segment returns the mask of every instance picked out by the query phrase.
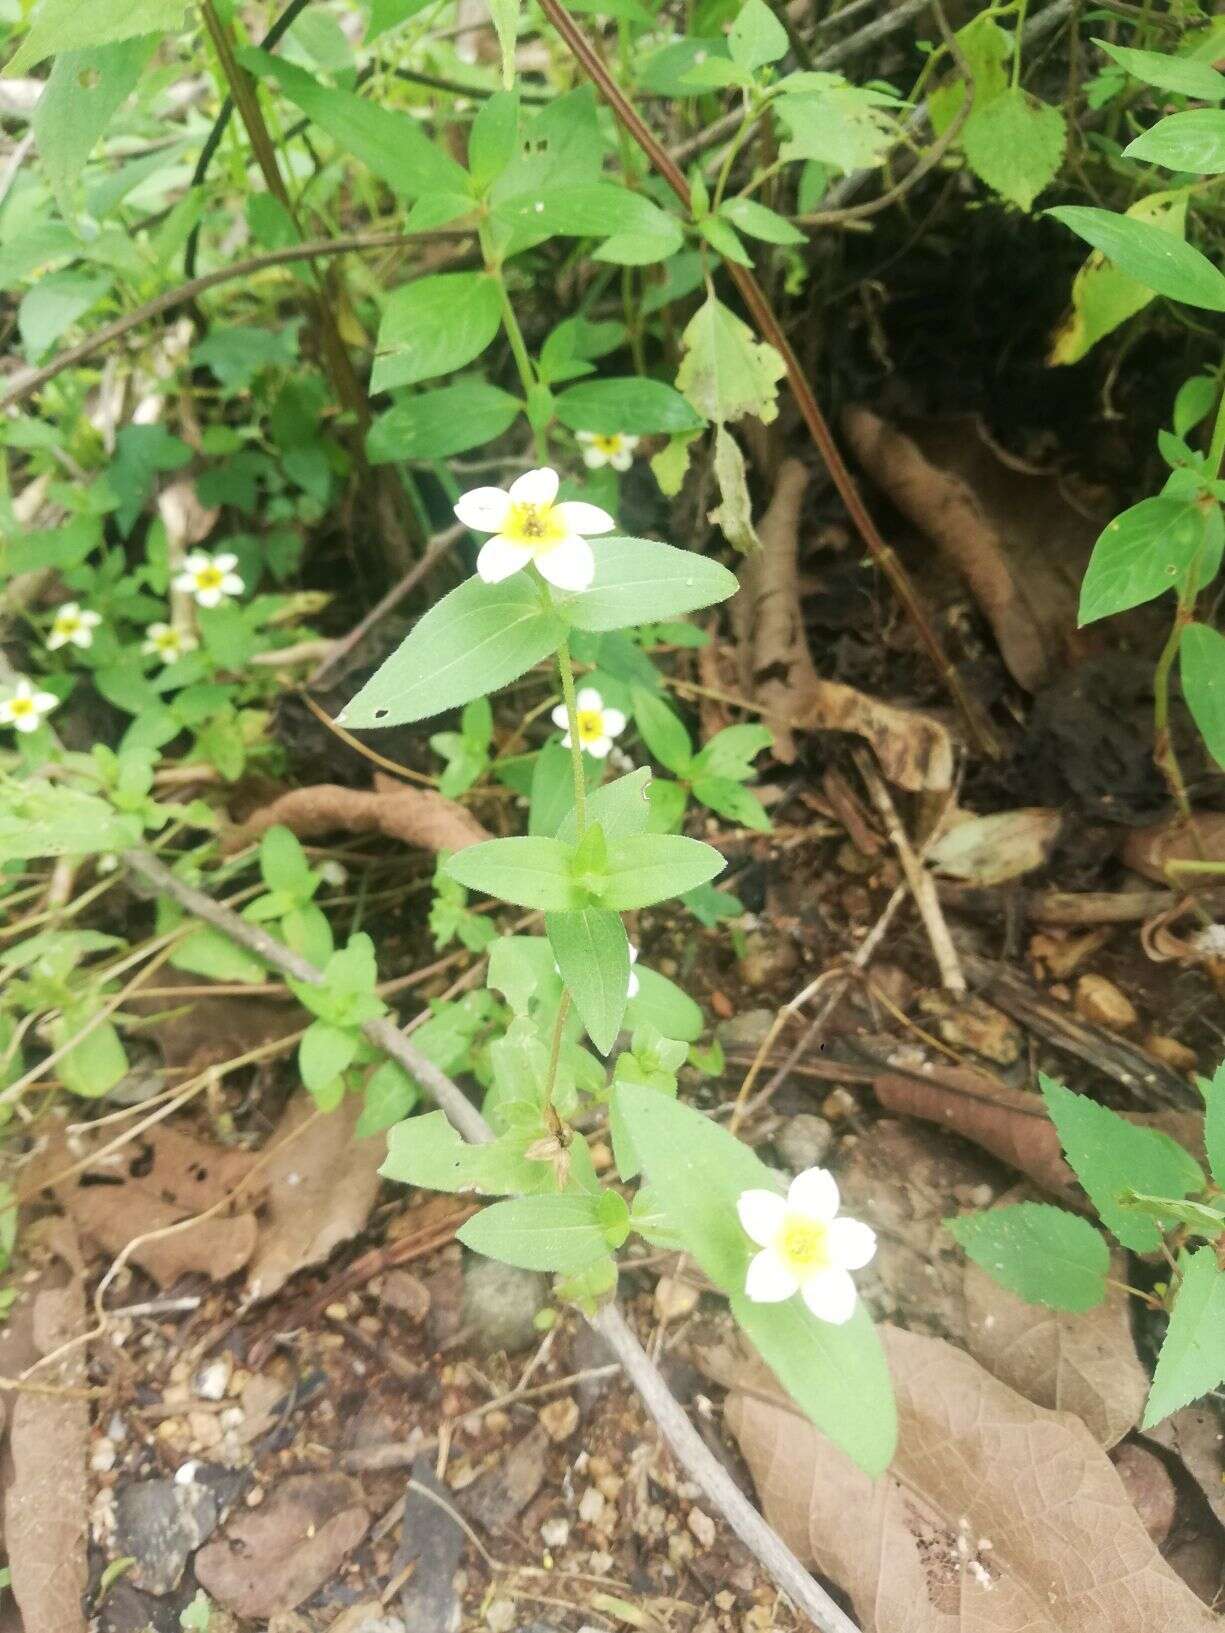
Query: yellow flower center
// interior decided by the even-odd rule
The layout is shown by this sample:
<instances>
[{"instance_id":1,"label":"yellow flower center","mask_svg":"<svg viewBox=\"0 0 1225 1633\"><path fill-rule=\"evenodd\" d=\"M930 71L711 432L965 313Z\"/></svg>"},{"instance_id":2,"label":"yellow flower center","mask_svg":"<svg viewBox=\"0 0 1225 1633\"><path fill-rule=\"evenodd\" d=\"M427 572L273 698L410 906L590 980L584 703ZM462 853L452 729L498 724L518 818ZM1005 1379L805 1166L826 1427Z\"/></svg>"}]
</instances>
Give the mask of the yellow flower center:
<instances>
[{"instance_id":1,"label":"yellow flower center","mask_svg":"<svg viewBox=\"0 0 1225 1633\"><path fill-rule=\"evenodd\" d=\"M598 739L604 736L602 711L598 710L578 710L577 714L578 734L581 743L587 743Z\"/></svg>"},{"instance_id":2,"label":"yellow flower center","mask_svg":"<svg viewBox=\"0 0 1225 1633\"><path fill-rule=\"evenodd\" d=\"M70 636L82 627L80 618L75 615L62 615L55 618L54 627L55 633L66 636Z\"/></svg>"},{"instance_id":3,"label":"yellow flower center","mask_svg":"<svg viewBox=\"0 0 1225 1633\"><path fill-rule=\"evenodd\" d=\"M566 530L553 504L515 503L511 506L500 531L502 536L518 544L530 547L533 551L546 550L561 542L566 536Z\"/></svg>"},{"instance_id":4,"label":"yellow flower center","mask_svg":"<svg viewBox=\"0 0 1225 1633\"><path fill-rule=\"evenodd\" d=\"M222 588L224 575L220 569L212 565L200 569L196 574L195 580L197 588L201 590L210 590Z\"/></svg>"},{"instance_id":5,"label":"yellow flower center","mask_svg":"<svg viewBox=\"0 0 1225 1633\"><path fill-rule=\"evenodd\" d=\"M593 446L599 451L609 456L616 455L622 451L623 441L620 434L611 434L607 435L596 435L593 440Z\"/></svg>"},{"instance_id":6,"label":"yellow flower center","mask_svg":"<svg viewBox=\"0 0 1225 1633\"><path fill-rule=\"evenodd\" d=\"M176 651L179 645L179 636L173 629L155 637L155 643L160 650L167 652Z\"/></svg>"},{"instance_id":7,"label":"yellow flower center","mask_svg":"<svg viewBox=\"0 0 1225 1633\"><path fill-rule=\"evenodd\" d=\"M827 1227L821 1222L803 1217L789 1216L775 1245L779 1256L793 1273L801 1277L827 1267L829 1263Z\"/></svg>"},{"instance_id":8,"label":"yellow flower center","mask_svg":"<svg viewBox=\"0 0 1225 1633\"><path fill-rule=\"evenodd\" d=\"M10 712L13 717L25 717L36 713L32 698L22 696L11 699L10 704Z\"/></svg>"}]
</instances>

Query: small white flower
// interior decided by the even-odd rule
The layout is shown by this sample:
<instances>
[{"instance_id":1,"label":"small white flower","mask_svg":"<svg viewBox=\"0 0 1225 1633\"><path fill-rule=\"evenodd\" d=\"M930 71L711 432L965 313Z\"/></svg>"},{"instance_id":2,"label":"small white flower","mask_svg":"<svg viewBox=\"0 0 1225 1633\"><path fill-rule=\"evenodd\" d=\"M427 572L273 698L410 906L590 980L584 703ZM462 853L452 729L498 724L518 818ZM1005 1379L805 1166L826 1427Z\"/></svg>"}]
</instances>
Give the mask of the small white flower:
<instances>
[{"instance_id":1,"label":"small white flower","mask_svg":"<svg viewBox=\"0 0 1225 1633\"><path fill-rule=\"evenodd\" d=\"M23 733L32 732L38 728L43 718L58 706L60 700L51 692L35 691L27 679L18 679L12 695L0 703L0 725L8 725Z\"/></svg>"},{"instance_id":2,"label":"small white flower","mask_svg":"<svg viewBox=\"0 0 1225 1633\"><path fill-rule=\"evenodd\" d=\"M81 649L86 649L92 646L94 629L102 622L101 615L93 611L83 611L77 603L67 603L60 607L54 616L46 641L47 649L54 651L69 643Z\"/></svg>"},{"instance_id":3,"label":"small white flower","mask_svg":"<svg viewBox=\"0 0 1225 1633\"><path fill-rule=\"evenodd\" d=\"M600 693L595 688L584 688L577 693L576 706L579 743L583 751L598 759L606 758L613 745L613 739L623 732L627 723L625 714L618 709L605 707ZM562 747L570 748L571 742L567 710L563 702L553 709L552 718L554 724L563 730Z\"/></svg>"},{"instance_id":4,"label":"small white flower","mask_svg":"<svg viewBox=\"0 0 1225 1633\"><path fill-rule=\"evenodd\" d=\"M182 572L174 579L174 589L192 594L198 604L206 608L214 608L228 598L241 595L245 588L244 582L233 570L237 564L237 556L226 551L213 555L197 551L189 554L185 559Z\"/></svg>"},{"instance_id":5,"label":"small white flower","mask_svg":"<svg viewBox=\"0 0 1225 1633\"><path fill-rule=\"evenodd\" d=\"M164 664L170 664L186 653L196 649L198 643L195 637L164 622L156 622L147 627L142 648L143 654L159 656Z\"/></svg>"},{"instance_id":6,"label":"small white flower","mask_svg":"<svg viewBox=\"0 0 1225 1633\"><path fill-rule=\"evenodd\" d=\"M614 433L608 435L581 431L576 434L578 442L582 445L582 455L585 465L592 470L608 466L618 472L628 471L632 465L634 452L640 440L637 436Z\"/></svg>"},{"instance_id":7,"label":"small white flower","mask_svg":"<svg viewBox=\"0 0 1225 1633\"><path fill-rule=\"evenodd\" d=\"M560 590L579 591L589 588L595 571L594 555L584 536L608 532L615 527L614 519L599 507L580 501L555 502L559 484L557 471L542 467L519 476L506 491L492 487L477 488L463 495L454 507L456 516L468 529L493 534L482 547L477 560L477 572L485 582L498 583L534 561L543 578Z\"/></svg>"},{"instance_id":8,"label":"small white flower","mask_svg":"<svg viewBox=\"0 0 1225 1633\"><path fill-rule=\"evenodd\" d=\"M864 1223L849 1217L837 1217L840 1201L837 1183L829 1171L813 1167L796 1176L785 1198L763 1188L742 1192L737 1204L740 1221L747 1235L761 1248L749 1264L745 1292L755 1302L781 1302L799 1292L814 1317L832 1324L843 1324L853 1316L857 1295L850 1271L864 1267L876 1252L876 1234Z\"/></svg>"}]
</instances>

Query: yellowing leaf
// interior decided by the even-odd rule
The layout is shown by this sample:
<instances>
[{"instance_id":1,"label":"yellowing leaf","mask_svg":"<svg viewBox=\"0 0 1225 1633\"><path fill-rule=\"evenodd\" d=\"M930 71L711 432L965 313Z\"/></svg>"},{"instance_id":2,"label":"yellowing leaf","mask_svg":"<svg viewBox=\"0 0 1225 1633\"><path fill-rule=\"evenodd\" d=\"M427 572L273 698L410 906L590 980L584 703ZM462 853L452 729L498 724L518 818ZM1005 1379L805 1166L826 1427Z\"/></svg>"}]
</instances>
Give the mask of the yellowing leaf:
<instances>
[{"instance_id":1,"label":"yellowing leaf","mask_svg":"<svg viewBox=\"0 0 1225 1633\"><path fill-rule=\"evenodd\" d=\"M689 323L681 339L686 353L677 376L677 386L687 397L694 408L710 420L726 423L754 413L766 424L777 416L777 383L787 371L782 358L772 346L756 340L750 328L711 294Z\"/></svg>"},{"instance_id":2,"label":"yellowing leaf","mask_svg":"<svg viewBox=\"0 0 1225 1633\"><path fill-rule=\"evenodd\" d=\"M1048 363L1052 366L1071 365L1081 360L1098 341L1157 298L1155 293L1094 250L1077 273L1071 291L1072 309L1053 337ZM1153 193L1135 202L1125 213L1131 218L1147 222L1180 239L1184 237L1187 202L1186 191Z\"/></svg>"},{"instance_id":3,"label":"yellowing leaf","mask_svg":"<svg viewBox=\"0 0 1225 1633\"><path fill-rule=\"evenodd\" d=\"M754 529L744 459L740 447L721 422L716 429L714 472L722 503L709 513L709 520L720 528L728 542L740 551L760 550L760 542Z\"/></svg>"}]
</instances>

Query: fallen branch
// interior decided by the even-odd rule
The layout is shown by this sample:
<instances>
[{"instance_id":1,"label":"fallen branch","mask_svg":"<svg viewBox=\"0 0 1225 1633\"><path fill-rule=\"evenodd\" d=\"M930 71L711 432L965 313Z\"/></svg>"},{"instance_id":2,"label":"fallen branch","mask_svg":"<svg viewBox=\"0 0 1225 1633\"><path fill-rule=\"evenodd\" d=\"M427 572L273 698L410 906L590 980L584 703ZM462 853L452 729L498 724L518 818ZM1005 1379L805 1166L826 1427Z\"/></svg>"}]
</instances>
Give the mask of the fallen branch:
<instances>
[{"instance_id":1,"label":"fallen branch","mask_svg":"<svg viewBox=\"0 0 1225 1633\"><path fill-rule=\"evenodd\" d=\"M618 1359L679 1462L774 1581L822 1633L860 1633L855 1623L845 1615L744 1495L701 1438L615 1305L610 1303L589 1321ZM322 984L322 973L259 927L245 921L198 890L177 878L164 864L145 851L134 850L122 854L125 869L288 976L311 985ZM490 1127L459 1087L405 1037L393 1020L381 1016L362 1025L364 1035L420 1082L459 1133L472 1144L488 1143L493 1137Z\"/></svg>"}]
</instances>

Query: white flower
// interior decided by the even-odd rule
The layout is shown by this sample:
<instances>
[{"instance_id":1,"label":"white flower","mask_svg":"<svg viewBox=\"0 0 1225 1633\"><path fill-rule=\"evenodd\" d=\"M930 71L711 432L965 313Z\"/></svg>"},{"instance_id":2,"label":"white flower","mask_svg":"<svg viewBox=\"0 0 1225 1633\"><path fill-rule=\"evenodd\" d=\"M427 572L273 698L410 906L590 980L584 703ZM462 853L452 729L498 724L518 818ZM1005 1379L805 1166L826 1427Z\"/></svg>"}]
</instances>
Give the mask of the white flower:
<instances>
[{"instance_id":1,"label":"white flower","mask_svg":"<svg viewBox=\"0 0 1225 1633\"><path fill-rule=\"evenodd\" d=\"M67 603L60 607L54 616L46 641L47 648L53 651L69 643L82 649L92 646L94 629L102 622L101 615L92 611L82 611L77 603Z\"/></svg>"},{"instance_id":2,"label":"white flower","mask_svg":"<svg viewBox=\"0 0 1225 1633\"><path fill-rule=\"evenodd\" d=\"M615 433L607 435L581 431L576 434L582 449L584 464L591 469L598 469L608 465L618 472L628 471L632 465L634 452L640 440L637 436Z\"/></svg>"},{"instance_id":3,"label":"white flower","mask_svg":"<svg viewBox=\"0 0 1225 1633\"><path fill-rule=\"evenodd\" d=\"M60 700L51 692L35 691L27 679L22 678L17 681L15 689L11 696L0 703L0 725L8 725L23 733L32 732L38 728L43 718L58 706Z\"/></svg>"},{"instance_id":4,"label":"white flower","mask_svg":"<svg viewBox=\"0 0 1225 1633\"><path fill-rule=\"evenodd\" d=\"M827 1170L812 1167L795 1177L785 1198L764 1189L741 1192L737 1205L740 1222L747 1235L761 1248L749 1264L745 1292L755 1302L780 1302L800 1292L807 1307L820 1320L841 1325L853 1316L857 1294L850 1272L866 1265L876 1252L876 1235L866 1224L849 1217L837 1217L840 1199L836 1180Z\"/></svg>"},{"instance_id":5,"label":"white flower","mask_svg":"<svg viewBox=\"0 0 1225 1633\"><path fill-rule=\"evenodd\" d=\"M191 594L199 605L209 609L219 605L227 598L241 595L245 588L244 582L233 570L237 564L237 556L226 551L213 555L197 551L189 554L184 560L183 571L174 579L174 588Z\"/></svg>"},{"instance_id":6,"label":"white flower","mask_svg":"<svg viewBox=\"0 0 1225 1633\"><path fill-rule=\"evenodd\" d=\"M629 953L630 968L627 992L627 998L631 999L638 995L640 985L639 978L633 967L639 956L639 949L631 942L628 949Z\"/></svg>"},{"instance_id":7,"label":"white flower","mask_svg":"<svg viewBox=\"0 0 1225 1633\"><path fill-rule=\"evenodd\" d=\"M158 655L164 664L170 664L186 653L196 649L198 643L195 637L164 622L155 622L146 628L146 638L142 645L142 652L147 655Z\"/></svg>"},{"instance_id":8,"label":"white flower","mask_svg":"<svg viewBox=\"0 0 1225 1633\"><path fill-rule=\"evenodd\" d=\"M627 718L621 710L605 707L600 693L595 688L584 688L578 692L576 700L578 735L581 748L596 759L605 759L613 746L613 739L624 731ZM552 716L553 723L564 731L562 747L570 748L571 742L567 710L563 702L553 709Z\"/></svg>"},{"instance_id":9,"label":"white flower","mask_svg":"<svg viewBox=\"0 0 1225 1633\"><path fill-rule=\"evenodd\" d=\"M604 533L614 529L615 520L599 507L580 501L555 502L560 480L555 470L541 467L516 478L508 492L492 487L477 488L463 495L454 508L456 516L468 529L494 534L483 546L477 559L477 572L485 582L498 583L534 561L543 578L561 590L580 591L590 587L594 574L594 555L584 536Z\"/></svg>"}]
</instances>

